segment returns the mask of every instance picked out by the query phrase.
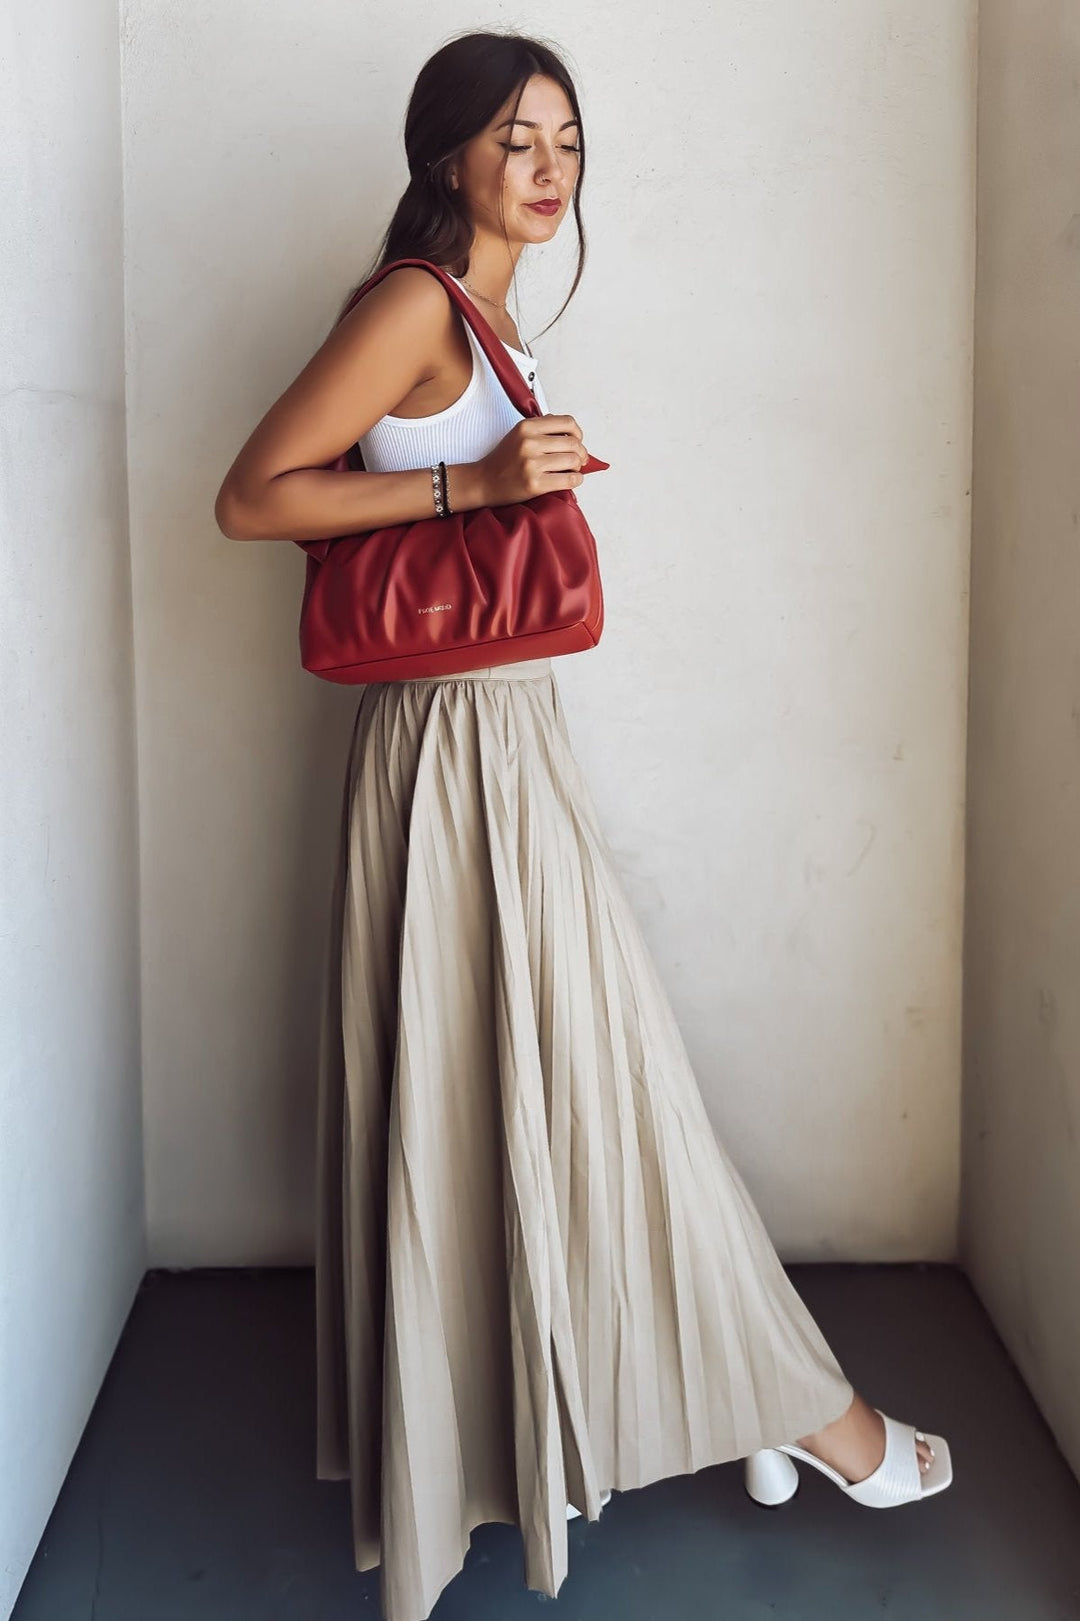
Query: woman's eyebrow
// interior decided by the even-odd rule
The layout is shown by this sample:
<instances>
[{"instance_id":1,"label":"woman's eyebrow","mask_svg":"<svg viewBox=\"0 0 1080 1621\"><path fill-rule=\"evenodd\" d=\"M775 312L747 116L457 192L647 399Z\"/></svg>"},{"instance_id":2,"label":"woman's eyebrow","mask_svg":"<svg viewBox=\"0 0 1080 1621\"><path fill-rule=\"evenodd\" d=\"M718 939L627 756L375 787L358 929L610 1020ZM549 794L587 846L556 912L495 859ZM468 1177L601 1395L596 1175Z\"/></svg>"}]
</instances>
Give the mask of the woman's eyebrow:
<instances>
[{"instance_id":1,"label":"woman's eyebrow","mask_svg":"<svg viewBox=\"0 0 1080 1621\"><path fill-rule=\"evenodd\" d=\"M494 128L498 130L509 125L519 124L532 129L538 129L542 126L537 122L520 119L507 120ZM571 119L559 127L559 132L570 127L578 126L579 122L577 119Z\"/></svg>"}]
</instances>

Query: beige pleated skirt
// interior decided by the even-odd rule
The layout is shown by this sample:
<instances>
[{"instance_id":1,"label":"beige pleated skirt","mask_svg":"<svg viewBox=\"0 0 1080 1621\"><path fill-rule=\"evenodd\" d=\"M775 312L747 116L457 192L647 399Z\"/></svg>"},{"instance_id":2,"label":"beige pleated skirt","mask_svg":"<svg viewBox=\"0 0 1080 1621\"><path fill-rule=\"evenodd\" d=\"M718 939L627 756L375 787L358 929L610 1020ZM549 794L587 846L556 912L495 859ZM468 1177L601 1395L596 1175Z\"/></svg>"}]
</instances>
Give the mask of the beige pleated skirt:
<instances>
[{"instance_id":1,"label":"beige pleated skirt","mask_svg":"<svg viewBox=\"0 0 1080 1621\"><path fill-rule=\"evenodd\" d=\"M356 1570L377 1566L385 1621L423 1621L464 1561L475 1525L502 1520L522 1529L525 1585L555 1597L568 1570L567 1503L596 1519L601 1495L721 1463L816 1430L846 1410L854 1391L780 1262L750 1196L713 1129L663 986L625 892L571 746L551 659L428 679L361 687L345 778L319 1056L317 1236L317 1478L349 1481Z\"/></svg>"}]
</instances>

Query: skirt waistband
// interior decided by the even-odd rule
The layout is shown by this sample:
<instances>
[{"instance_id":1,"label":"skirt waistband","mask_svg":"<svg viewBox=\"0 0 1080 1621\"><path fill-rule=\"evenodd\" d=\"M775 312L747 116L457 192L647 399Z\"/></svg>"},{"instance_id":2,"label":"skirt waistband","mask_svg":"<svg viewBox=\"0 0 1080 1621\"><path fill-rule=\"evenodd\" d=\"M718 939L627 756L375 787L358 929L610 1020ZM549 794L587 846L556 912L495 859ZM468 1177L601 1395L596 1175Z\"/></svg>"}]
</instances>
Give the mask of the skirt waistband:
<instances>
[{"instance_id":1,"label":"skirt waistband","mask_svg":"<svg viewBox=\"0 0 1080 1621\"><path fill-rule=\"evenodd\" d=\"M510 662L498 665L481 667L451 674L411 678L408 684L415 684L422 681L441 682L464 680L503 680L542 679L551 674L552 662L550 656L530 660Z\"/></svg>"}]
</instances>

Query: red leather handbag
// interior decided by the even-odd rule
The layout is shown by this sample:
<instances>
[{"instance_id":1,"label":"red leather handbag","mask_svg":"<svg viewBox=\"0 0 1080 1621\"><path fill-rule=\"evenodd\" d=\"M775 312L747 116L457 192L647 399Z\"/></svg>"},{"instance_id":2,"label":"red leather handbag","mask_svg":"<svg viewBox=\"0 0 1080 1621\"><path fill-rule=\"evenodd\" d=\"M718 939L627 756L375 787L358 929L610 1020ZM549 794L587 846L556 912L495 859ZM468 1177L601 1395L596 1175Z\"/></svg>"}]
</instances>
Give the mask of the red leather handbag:
<instances>
[{"instance_id":1,"label":"red leather handbag","mask_svg":"<svg viewBox=\"0 0 1080 1621\"><path fill-rule=\"evenodd\" d=\"M572 489L559 489L512 504L479 508L322 540L295 541L308 554L299 630L301 664L311 674L339 683L368 683L420 678L589 649L597 644L603 627L603 598L595 541ZM481 312L442 268L422 258L401 258L380 268L358 290L342 315L393 268L419 264L438 277L470 325L515 408L525 417L543 414L533 393ZM331 470L363 470L356 444L326 465ZM605 470L610 464L590 455L582 471Z\"/></svg>"}]
</instances>

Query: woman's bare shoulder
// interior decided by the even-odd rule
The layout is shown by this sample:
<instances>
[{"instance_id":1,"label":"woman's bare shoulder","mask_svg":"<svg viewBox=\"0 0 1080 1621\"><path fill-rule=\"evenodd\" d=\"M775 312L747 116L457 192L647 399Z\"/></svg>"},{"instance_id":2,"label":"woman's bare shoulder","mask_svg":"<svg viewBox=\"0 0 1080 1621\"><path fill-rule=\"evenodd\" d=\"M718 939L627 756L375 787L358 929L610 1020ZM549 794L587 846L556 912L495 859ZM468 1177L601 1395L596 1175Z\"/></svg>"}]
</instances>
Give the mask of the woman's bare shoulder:
<instances>
[{"instance_id":1,"label":"woman's bare shoulder","mask_svg":"<svg viewBox=\"0 0 1080 1621\"><path fill-rule=\"evenodd\" d=\"M294 469L323 467L343 452L430 375L445 347L452 316L450 297L438 278L417 265L391 270L338 321L300 373L272 405L239 452L222 485L222 495L253 502L271 479Z\"/></svg>"},{"instance_id":2,"label":"woman's bare shoulder","mask_svg":"<svg viewBox=\"0 0 1080 1621\"><path fill-rule=\"evenodd\" d=\"M419 266L405 265L387 272L378 283L356 301L338 325L361 330L377 322L389 322L401 328L417 320L429 328L445 317L450 300L448 292L437 276Z\"/></svg>"}]
</instances>

